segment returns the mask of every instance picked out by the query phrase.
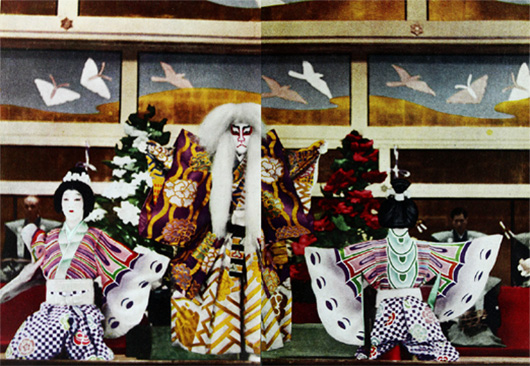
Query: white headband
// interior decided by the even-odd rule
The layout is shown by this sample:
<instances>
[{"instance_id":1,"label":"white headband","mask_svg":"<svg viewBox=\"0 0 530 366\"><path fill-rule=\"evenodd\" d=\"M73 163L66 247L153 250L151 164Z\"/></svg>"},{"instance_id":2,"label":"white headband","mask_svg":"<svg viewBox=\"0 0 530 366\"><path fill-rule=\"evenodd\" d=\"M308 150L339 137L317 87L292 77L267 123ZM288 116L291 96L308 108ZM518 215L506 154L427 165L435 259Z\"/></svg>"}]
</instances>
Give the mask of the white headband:
<instances>
[{"instance_id":1,"label":"white headband","mask_svg":"<svg viewBox=\"0 0 530 366\"><path fill-rule=\"evenodd\" d=\"M394 189L391 188L389 191L389 195L395 197L393 198L397 201L404 201L406 197L407 198L410 198L410 194L408 190L408 188L405 192L401 193L395 193Z\"/></svg>"},{"instance_id":2,"label":"white headband","mask_svg":"<svg viewBox=\"0 0 530 366\"><path fill-rule=\"evenodd\" d=\"M63 182L78 181L79 181L86 184L90 186L91 181L87 173L84 172L80 173L72 173L70 170L65 176L63 179Z\"/></svg>"},{"instance_id":3,"label":"white headband","mask_svg":"<svg viewBox=\"0 0 530 366\"><path fill-rule=\"evenodd\" d=\"M396 201L403 201L405 200L405 196L404 193L399 193L401 194L395 194L394 198L395 198Z\"/></svg>"}]
</instances>

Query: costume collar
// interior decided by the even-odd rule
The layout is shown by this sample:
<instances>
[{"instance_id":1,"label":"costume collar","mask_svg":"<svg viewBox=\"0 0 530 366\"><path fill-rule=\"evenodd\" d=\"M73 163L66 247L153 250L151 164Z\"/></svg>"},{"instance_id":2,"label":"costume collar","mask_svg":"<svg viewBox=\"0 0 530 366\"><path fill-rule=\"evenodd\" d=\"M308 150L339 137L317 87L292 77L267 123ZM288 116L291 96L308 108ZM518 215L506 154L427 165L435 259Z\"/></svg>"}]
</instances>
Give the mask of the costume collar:
<instances>
[{"instance_id":1,"label":"costume collar","mask_svg":"<svg viewBox=\"0 0 530 366\"><path fill-rule=\"evenodd\" d=\"M88 225L83 221L85 220L81 220L73 229L70 229L66 223L66 221L63 225L63 226L61 230L62 237L68 242L75 242L80 241L85 234L88 230Z\"/></svg>"},{"instance_id":2,"label":"costume collar","mask_svg":"<svg viewBox=\"0 0 530 366\"><path fill-rule=\"evenodd\" d=\"M388 231L388 235L394 237L392 238L400 239L404 239L404 241L408 240L410 238L409 233L409 231L407 230L403 233L399 235L393 230L395 230L394 228L390 228Z\"/></svg>"},{"instance_id":3,"label":"costume collar","mask_svg":"<svg viewBox=\"0 0 530 366\"><path fill-rule=\"evenodd\" d=\"M415 247L414 243L410 237L407 229L403 234L399 235L396 234L393 229L389 229L387 234L388 248L391 251L397 253L395 254L403 255L412 251Z\"/></svg>"}]
</instances>

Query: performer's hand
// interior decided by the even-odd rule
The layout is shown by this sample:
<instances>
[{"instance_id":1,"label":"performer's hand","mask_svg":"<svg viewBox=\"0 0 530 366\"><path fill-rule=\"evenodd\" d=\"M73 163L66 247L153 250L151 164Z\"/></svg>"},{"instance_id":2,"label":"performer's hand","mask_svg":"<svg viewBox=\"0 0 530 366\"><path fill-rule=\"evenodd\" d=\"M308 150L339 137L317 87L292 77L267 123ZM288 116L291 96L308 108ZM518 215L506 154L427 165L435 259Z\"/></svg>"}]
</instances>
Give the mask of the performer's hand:
<instances>
[{"instance_id":1,"label":"performer's hand","mask_svg":"<svg viewBox=\"0 0 530 366\"><path fill-rule=\"evenodd\" d=\"M24 243L28 249L28 250L31 254L31 247L33 236L38 229L38 227L33 223L27 225L22 229L21 236L22 238Z\"/></svg>"},{"instance_id":2,"label":"performer's hand","mask_svg":"<svg viewBox=\"0 0 530 366\"><path fill-rule=\"evenodd\" d=\"M324 140L323 144L321 145L319 149L319 153L322 155L327 153L328 151L328 145L329 145L327 141Z\"/></svg>"},{"instance_id":3,"label":"performer's hand","mask_svg":"<svg viewBox=\"0 0 530 366\"><path fill-rule=\"evenodd\" d=\"M37 270L40 266L43 260L44 260L44 256L42 256L37 262L26 265L19 274L6 285L0 289L0 303L3 303L15 297L22 292L38 284L40 281L33 280Z\"/></svg>"},{"instance_id":4,"label":"performer's hand","mask_svg":"<svg viewBox=\"0 0 530 366\"><path fill-rule=\"evenodd\" d=\"M521 273L521 275L526 277L530 277L530 258L528 258L524 260L522 259L520 259L518 269Z\"/></svg>"}]
</instances>

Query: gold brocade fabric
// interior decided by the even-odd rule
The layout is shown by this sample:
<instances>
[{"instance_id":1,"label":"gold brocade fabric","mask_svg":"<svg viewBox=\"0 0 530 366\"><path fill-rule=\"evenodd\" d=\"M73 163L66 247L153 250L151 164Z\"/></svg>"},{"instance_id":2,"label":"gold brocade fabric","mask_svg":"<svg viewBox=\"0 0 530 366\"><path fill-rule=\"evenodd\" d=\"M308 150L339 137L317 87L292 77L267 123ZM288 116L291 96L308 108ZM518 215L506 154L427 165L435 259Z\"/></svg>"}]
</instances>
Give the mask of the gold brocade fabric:
<instances>
[{"instance_id":1,"label":"gold brocade fabric","mask_svg":"<svg viewBox=\"0 0 530 366\"><path fill-rule=\"evenodd\" d=\"M153 144L149 148L149 170L153 180L153 188L142 209L139 226L140 234L176 249L171 264L171 277L173 292L171 301L172 317L172 343L192 352L205 354L248 353L258 354L262 351L280 348L291 339L291 312L292 300L289 273L289 258L288 243L311 232L311 221L307 214L322 142L317 142L308 148L293 152L288 157L275 131L269 131L261 146L261 202L262 214L261 223L262 235L259 239L241 238L241 244L230 235L219 239L212 233L211 216L209 208L212 183L211 160L192 133L182 129L171 152ZM245 158L233 171L232 186L231 218L237 217L246 209L245 174L247 170L247 162Z\"/></svg>"},{"instance_id":2,"label":"gold brocade fabric","mask_svg":"<svg viewBox=\"0 0 530 366\"><path fill-rule=\"evenodd\" d=\"M244 337L245 351L249 353L258 354L263 350L278 348L283 346L285 341L290 340L291 316L291 295L289 281L276 287L275 291L269 299L265 294L261 282L262 274L259 267L259 260L256 253L245 253L246 270L243 274L244 278L230 275L230 240L226 240L225 244L214 253L210 252L206 260L211 260L215 256L204 290L192 299L187 298L178 292L174 293L171 300L172 332L172 343L193 352L207 354L242 353L241 341Z\"/></svg>"}]
</instances>

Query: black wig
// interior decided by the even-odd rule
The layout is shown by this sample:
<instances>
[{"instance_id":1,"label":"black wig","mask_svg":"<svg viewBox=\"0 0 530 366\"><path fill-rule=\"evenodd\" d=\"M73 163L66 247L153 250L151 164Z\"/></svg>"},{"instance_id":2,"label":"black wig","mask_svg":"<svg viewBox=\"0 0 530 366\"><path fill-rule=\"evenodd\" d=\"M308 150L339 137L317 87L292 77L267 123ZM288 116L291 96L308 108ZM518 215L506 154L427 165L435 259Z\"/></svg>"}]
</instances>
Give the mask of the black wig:
<instances>
[{"instance_id":1,"label":"black wig","mask_svg":"<svg viewBox=\"0 0 530 366\"><path fill-rule=\"evenodd\" d=\"M403 195L402 200L400 196L397 200L395 195L388 197L381 205L378 215L380 225L387 228L411 228L416 224L418 217L418 210L416 204L410 199L404 196L403 194L410 185L410 182L404 179L398 178L391 181L391 183L396 195Z\"/></svg>"},{"instance_id":2,"label":"black wig","mask_svg":"<svg viewBox=\"0 0 530 366\"><path fill-rule=\"evenodd\" d=\"M54 194L54 207L57 213L62 213L62 199L63 195L66 190L76 190L82 195L83 199L83 211L84 213L83 218L86 218L93 210L95 201L94 194L90 186L83 182L79 180L72 180L70 181L63 181L56 190ZM71 174L87 174L85 168L77 167L70 170Z\"/></svg>"}]
</instances>

